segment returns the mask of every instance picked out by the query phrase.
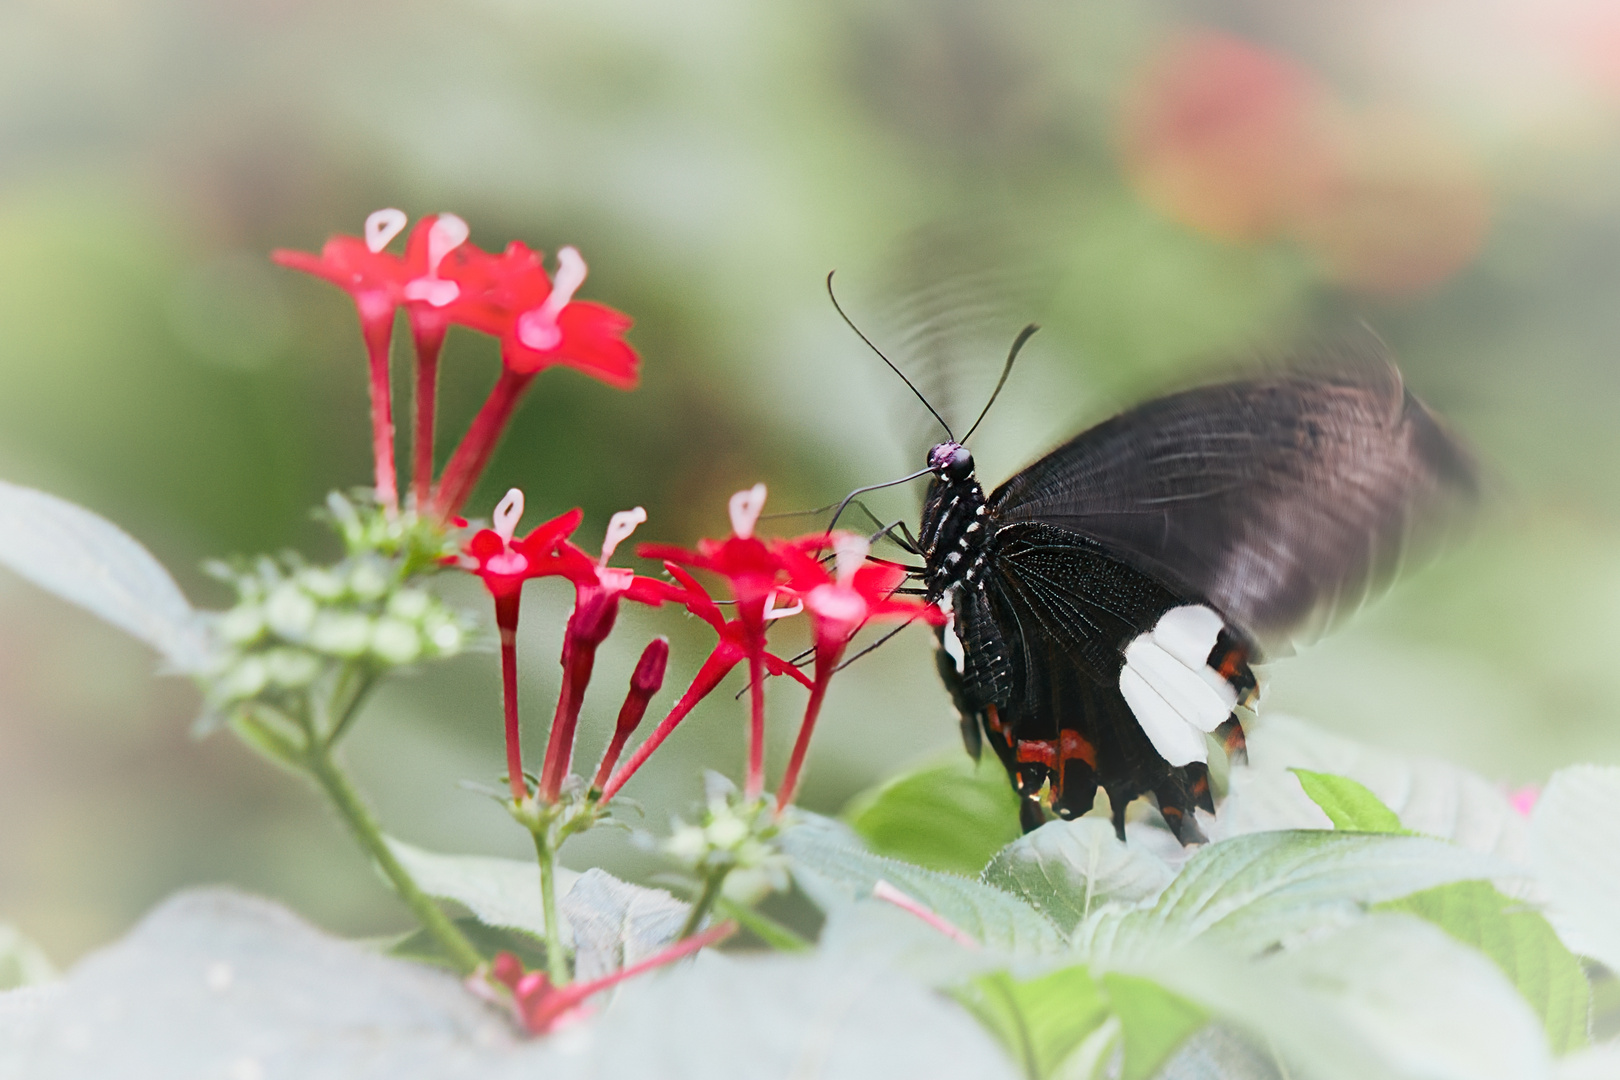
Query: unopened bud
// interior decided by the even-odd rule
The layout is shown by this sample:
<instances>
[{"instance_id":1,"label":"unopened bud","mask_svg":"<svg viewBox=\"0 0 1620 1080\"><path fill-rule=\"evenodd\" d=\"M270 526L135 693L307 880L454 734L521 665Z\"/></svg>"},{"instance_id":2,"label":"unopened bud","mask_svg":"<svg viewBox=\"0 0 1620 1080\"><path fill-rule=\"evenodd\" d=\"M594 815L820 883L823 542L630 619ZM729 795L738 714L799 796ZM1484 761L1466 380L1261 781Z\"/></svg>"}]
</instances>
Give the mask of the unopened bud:
<instances>
[{"instance_id":1,"label":"unopened bud","mask_svg":"<svg viewBox=\"0 0 1620 1080\"><path fill-rule=\"evenodd\" d=\"M584 596L569 621L568 634L576 642L594 647L604 641L613 628L618 610L618 596L603 590L592 589Z\"/></svg>"},{"instance_id":2,"label":"unopened bud","mask_svg":"<svg viewBox=\"0 0 1620 1080\"><path fill-rule=\"evenodd\" d=\"M660 636L654 638L646 647L631 679L631 685L633 693L649 698L660 689L665 675L669 653L669 642L666 637Z\"/></svg>"}]
</instances>

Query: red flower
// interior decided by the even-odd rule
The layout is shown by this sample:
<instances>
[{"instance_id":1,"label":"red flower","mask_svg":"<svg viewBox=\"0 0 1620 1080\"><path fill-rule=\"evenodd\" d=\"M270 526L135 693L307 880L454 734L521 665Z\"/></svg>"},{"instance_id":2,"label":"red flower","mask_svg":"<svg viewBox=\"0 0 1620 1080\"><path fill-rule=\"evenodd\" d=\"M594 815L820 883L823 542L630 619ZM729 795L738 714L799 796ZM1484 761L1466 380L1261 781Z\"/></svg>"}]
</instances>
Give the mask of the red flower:
<instances>
[{"instance_id":1,"label":"red flower","mask_svg":"<svg viewBox=\"0 0 1620 1080\"><path fill-rule=\"evenodd\" d=\"M622 337L631 324L630 318L599 304L572 300L587 274L586 264L574 247L560 249L555 283L545 273L538 253L515 241L501 255L472 257L448 274L450 279L474 281L483 289L478 300L458 308L457 321L500 338L503 366L494 388L443 471L433 503L433 514L444 519L456 512L468 496L494 450L519 399L537 373L548 366L567 365L620 389L632 389L638 380L639 357ZM447 289L435 282L424 284L423 291Z\"/></svg>"},{"instance_id":2,"label":"red flower","mask_svg":"<svg viewBox=\"0 0 1620 1080\"><path fill-rule=\"evenodd\" d=\"M678 942L645 960L589 982L556 986L544 972L536 971L525 973L518 958L507 951L497 955L491 965L490 976L510 989L519 1019L532 1034L546 1034L584 1017L589 998L627 979L670 963L721 941L737 929L736 923L727 921Z\"/></svg>"},{"instance_id":3,"label":"red flower","mask_svg":"<svg viewBox=\"0 0 1620 1080\"><path fill-rule=\"evenodd\" d=\"M900 568L868 561L869 541L851 533L818 534L775 546L773 553L788 574L788 586L801 600L813 627L815 657L815 677L801 728L777 797L778 814L790 803L798 784L810 740L828 686L854 634L871 620L918 620L934 625L943 623L944 615L936 606L896 595L906 576ZM830 574L815 554L831 547L835 554L835 573Z\"/></svg>"},{"instance_id":4,"label":"red flower","mask_svg":"<svg viewBox=\"0 0 1620 1080\"><path fill-rule=\"evenodd\" d=\"M368 216L363 239L345 236L332 237L324 246L320 256L282 249L271 252L274 262L326 279L348 292L356 303L369 361L371 411L377 500L390 510L398 509L398 491L393 452L393 428L389 371L389 354L393 320L406 280L402 262L385 250L388 243L406 226L406 215L397 209L383 209Z\"/></svg>"},{"instance_id":5,"label":"red flower","mask_svg":"<svg viewBox=\"0 0 1620 1080\"><path fill-rule=\"evenodd\" d=\"M784 571L770 549L752 535L766 496L763 484L734 495L729 502L734 536L723 542L702 540L695 551L664 545L641 545L637 553L645 558L664 558L667 571L680 583L680 588L665 586L667 597L682 604L713 627L720 638L686 692L663 721L603 789L603 801L610 799L701 699L716 688L721 680L740 662L748 660L750 680L750 718L748 763L744 791L750 801L763 793L764 745L764 674L785 674L807 686L811 683L796 667L766 651L765 627L769 619L797 613L801 608L775 609L773 600ZM736 601L737 617L727 621L709 594L679 563L715 572L727 578Z\"/></svg>"}]
</instances>

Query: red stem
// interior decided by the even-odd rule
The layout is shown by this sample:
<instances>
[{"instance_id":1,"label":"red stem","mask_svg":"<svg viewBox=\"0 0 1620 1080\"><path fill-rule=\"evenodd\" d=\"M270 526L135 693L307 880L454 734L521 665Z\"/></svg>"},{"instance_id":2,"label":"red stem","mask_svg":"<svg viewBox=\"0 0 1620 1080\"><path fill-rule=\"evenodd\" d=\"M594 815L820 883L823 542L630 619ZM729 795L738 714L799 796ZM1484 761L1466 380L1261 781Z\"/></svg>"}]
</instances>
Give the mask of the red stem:
<instances>
[{"instance_id":1,"label":"red stem","mask_svg":"<svg viewBox=\"0 0 1620 1080\"><path fill-rule=\"evenodd\" d=\"M585 692L594 666L595 644L570 636L564 643L562 682L540 779L541 798L547 802L556 802L570 765L575 734Z\"/></svg>"},{"instance_id":2,"label":"red stem","mask_svg":"<svg viewBox=\"0 0 1620 1080\"><path fill-rule=\"evenodd\" d=\"M447 328L442 319L413 318L412 327L416 353L416 371L412 436L413 458L413 474L412 489L418 513L425 513L430 496L433 470L436 414L436 396L440 355Z\"/></svg>"},{"instance_id":3,"label":"red stem","mask_svg":"<svg viewBox=\"0 0 1620 1080\"><path fill-rule=\"evenodd\" d=\"M629 761L616 772L604 788L599 804L606 804L672 732L703 697L707 696L743 657L729 642L722 642L707 658L687 690L656 729L635 751Z\"/></svg>"},{"instance_id":4,"label":"red stem","mask_svg":"<svg viewBox=\"0 0 1620 1080\"><path fill-rule=\"evenodd\" d=\"M764 791L765 721L763 640L756 642L749 656L750 696L750 721L747 770L745 784L745 799L751 803L759 799Z\"/></svg>"},{"instance_id":5,"label":"red stem","mask_svg":"<svg viewBox=\"0 0 1620 1080\"><path fill-rule=\"evenodd\" d=\"M777 796L776 814L780 816L793 799L807 754L809 744L831 677L844 650L841 644L824 654L818 647L815 680L812 687L804 718Z\"/></svg>"},{"instance_id":6,"label":"red stem","mask_svg":"<svg viewBox=\"0 0 1620 1080\"><path fill-rule=\"evenodd\" d=\"M534 373L518 374L503 366L498 380L444 469L432 502L432 516L443 520L456 513L471 493L495 449L523 392L534 377Z\"/></svg>"},{"instance_id":7,"label":"red stem","mask_svg":"<svg viewBox=\"0 0 1620 1080\"><path fill-rule=\"evenodd\" d=\"M508 777L512 796L515 802L522 803L528 794L522 766L521 732L518 712L516 638L520 594L515 593L510 596L495 598L496 618L500 634Z\"/></svg>"},{"instance_id":8,"label":"red stem","mask_svg":"<svg viewBox=\"0 0 1620 1080\"><path fill-rule=\"evenodd\" d=\"M368 310L372 305L357 297L368 359L370 408L375 469L375 492L378 500L391 514L398 511L398 491L393 448L394 433L391 408L390 349L394 311L392 303L387 303L385 315L379 305L377 310Z\"/></svg>"}]
</instances>

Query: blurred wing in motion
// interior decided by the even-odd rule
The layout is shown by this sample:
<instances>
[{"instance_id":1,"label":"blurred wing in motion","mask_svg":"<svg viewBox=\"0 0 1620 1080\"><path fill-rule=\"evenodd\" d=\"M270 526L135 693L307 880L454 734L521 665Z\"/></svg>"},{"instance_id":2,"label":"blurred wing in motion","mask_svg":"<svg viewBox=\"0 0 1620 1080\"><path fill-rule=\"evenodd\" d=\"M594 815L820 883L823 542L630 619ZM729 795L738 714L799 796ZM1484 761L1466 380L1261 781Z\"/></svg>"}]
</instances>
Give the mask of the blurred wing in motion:
<instances>
[{"instance_id":1,"label":"blurred wing in motion","mask_svg":"<svg viewBox=\"0 0 1620 1080\"><path fill-rule=\"evenodd\" d=\"M1213 605L1262 642L1283 647L1310 636L1355 607L1390 579L1406 556L1477 501L1478 479L1473 459L1405 387L1395 366L1378 356L1193 389L1145 403L1082 433L1001 486L988 501L999 522L1045 522L1094 538L1139 569Z\"/></svg>"}]
</instances>

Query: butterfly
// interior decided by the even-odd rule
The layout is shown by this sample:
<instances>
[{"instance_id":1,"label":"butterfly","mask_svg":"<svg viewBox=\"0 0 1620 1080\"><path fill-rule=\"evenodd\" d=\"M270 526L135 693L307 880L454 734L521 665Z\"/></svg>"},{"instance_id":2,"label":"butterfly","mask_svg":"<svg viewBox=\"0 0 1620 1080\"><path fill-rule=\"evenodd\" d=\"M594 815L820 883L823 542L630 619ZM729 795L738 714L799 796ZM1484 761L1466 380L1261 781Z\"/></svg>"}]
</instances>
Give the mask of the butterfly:
<instances>
[{"instance_id":1,"label":"butterfly","mask_svg":"<svg viewBox=\"0 0 1620 1080\"><path fill-rule=\"evenodd\" d=\"M1025 831L1046 821L1041 795L1062 819L1085 814L1104 789L1121 840L1127 805L1146 795L1184 845L1204 840L1193 810L1215 811L1208 765L1211 739L1235 759L1247 756L1237 708L1254 704L1263 645L1288 644L1357 605L1392 576L1403 556L1476 501L1480 482L1472 456L1406 388L1396 367L1382 356L1350 356L1179 392L1147 402L1089 428L986 494L967 446L949 435L927 453L928 485L919 529L909 546L922 558L920 592L949 615L939 632L938 668L961 717L964 742L976 759L988 742L1018 792ZM1031 326L1009 354L1005 377Z\"/></svg>"}]
</instances>

